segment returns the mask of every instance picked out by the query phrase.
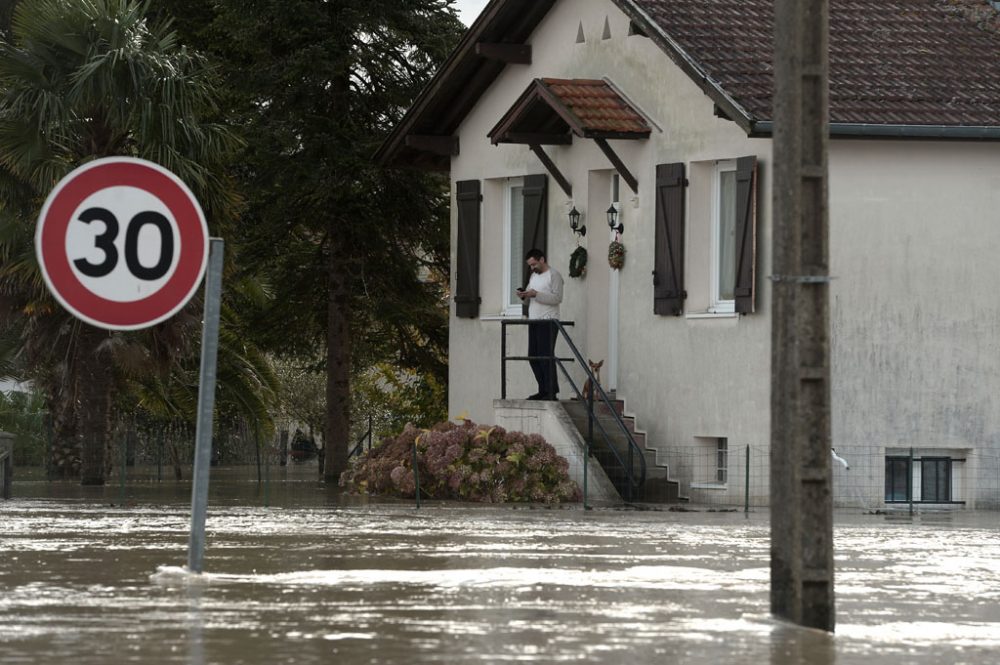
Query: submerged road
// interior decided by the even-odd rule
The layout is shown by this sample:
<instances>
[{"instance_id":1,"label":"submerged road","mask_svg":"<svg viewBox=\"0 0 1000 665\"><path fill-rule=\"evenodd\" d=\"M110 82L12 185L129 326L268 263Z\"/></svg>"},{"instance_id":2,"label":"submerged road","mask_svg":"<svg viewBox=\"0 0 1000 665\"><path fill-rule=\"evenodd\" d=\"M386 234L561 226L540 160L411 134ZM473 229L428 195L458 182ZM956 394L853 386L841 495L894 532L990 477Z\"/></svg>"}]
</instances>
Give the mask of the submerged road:
<instances>
[{"instance_id":1,"label":"submerged road","mask_svg":"<svg viewBox=\"0 0 1000 665\"><path fill-rule=\"evenodd\" d=\"M833 636L776 622L768 615L768 513L581 511L575 508L500 508L434 505L416 511L408 504L347 505L321 491L278 508L248 507L237 499L219 500L209 511L205 577L193 585L177 569L185 563L189 512L181 490L148 491L134 506L119 508L88 498L0 500L0 663L130 663L462 663L539 662L751 664L996 663L1000 646L1000 514L958 512L906 518L838 513L836 530L837 635Z\"/></svg>"}]
</instances>

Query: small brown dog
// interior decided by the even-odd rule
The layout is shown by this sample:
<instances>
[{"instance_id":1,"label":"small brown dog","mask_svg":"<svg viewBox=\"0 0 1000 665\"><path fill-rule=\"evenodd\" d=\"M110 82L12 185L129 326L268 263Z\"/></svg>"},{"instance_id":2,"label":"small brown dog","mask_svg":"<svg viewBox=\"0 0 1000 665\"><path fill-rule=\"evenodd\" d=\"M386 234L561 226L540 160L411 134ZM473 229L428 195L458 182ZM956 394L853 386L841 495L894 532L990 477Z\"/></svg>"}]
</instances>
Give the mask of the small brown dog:
<instances>
[{"instance_id":1,"label":"small brown dog","mask_svg":"<svg viewBox=\"0 0 1000 665\"><path fill-rule=\"evenodd\" d=\"M595 363L594 361L588 359L588 363L591 371L596 379L597 385L600 385L600 370L603 365L604 360ZM589 394L592 387L591 384L591 380L589 376L584 384L582 393L585 400Z\"/></svg>"}]
</instances>

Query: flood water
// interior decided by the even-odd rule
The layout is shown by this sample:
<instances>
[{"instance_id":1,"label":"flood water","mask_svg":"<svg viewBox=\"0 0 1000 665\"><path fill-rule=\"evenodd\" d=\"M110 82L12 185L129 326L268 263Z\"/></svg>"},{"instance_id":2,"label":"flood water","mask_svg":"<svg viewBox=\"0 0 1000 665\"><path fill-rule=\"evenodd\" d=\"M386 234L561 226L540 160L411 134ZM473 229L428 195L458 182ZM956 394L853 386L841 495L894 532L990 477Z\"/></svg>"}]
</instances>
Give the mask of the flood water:
<instances>
[{"instance_id":1,"label":"flood water","mask_svg":"<svg viewBox=\"0 0 1000 665\"><path fill-rule=\"evenodd\" d=\"M256 483L214 482L204 576L198 584L178 571L186 562L190 486L170 483L131 488L122 507L115 487L94 490L44 483L15 483L15 499L0 503L0 663L192 663L455 663L552 662L813 665L877 663L997 663L1000 651L1000 514L962 512L908 516L838 514L836 532L837 633L833 636L776 622L768 615L768 513L662 512L466 506L359 502L308 482L275 487L266 507Z\"/></svg>"}]
</instances>

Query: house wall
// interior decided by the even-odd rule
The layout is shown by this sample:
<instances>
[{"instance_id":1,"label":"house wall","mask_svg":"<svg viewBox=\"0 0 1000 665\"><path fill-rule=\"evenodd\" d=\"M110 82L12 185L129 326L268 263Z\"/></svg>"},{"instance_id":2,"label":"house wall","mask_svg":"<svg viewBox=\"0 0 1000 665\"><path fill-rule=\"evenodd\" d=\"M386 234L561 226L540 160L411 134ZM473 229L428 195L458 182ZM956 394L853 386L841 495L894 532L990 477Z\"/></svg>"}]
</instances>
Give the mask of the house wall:
<instances>
[{"instance_id":1,"label":"house wall","mask_svg":"<svg viewBox=\"0 0 1000 665\"><path fill-rule=\"evenodd\" d=\"M872 480L884 478L884 462L877 452L886 448L951 450L954 457L971 457L963 466L970 477L981 467L986 475L963 492L967 505L996 503L1000 470L1000 409L995 398L1000 392L1000 312L995 291L1000 268L994 254L1000 243L1000 146L994 143L894 141L834 141L831 146L830 208L831 212L831 320L834 439L839 449L873 460ZM882 498L882 486L869 482L871 499Z\"/></svg>"},{"instance_id":2,"label":"house wall","mask_svg":"<svg viewBox=\"0 0 1000 665\"><path fill-rule=\"evenodd\" d=\"M744 494L742 456L749 445L752 502L767 500L770 404L771 140L748 138L733 122L714 117L712 101L646 37L628 36L628 19L606 0L558 2L531 36L534 65L507 67L459 128L461 154L452 160L451 180L483 180L480 319L451 319L449 409L485 423L494 419L493 400L500 397L500 323L503 263L503 184L507 178L546 171L525 145L491 146L486 135L535 77L608 78L657 125L648 141L610 141L638 180L638 193L621 184L626 264L620 275L618 393L673 477L682 480L681 492L696 502L741 504ZM834 446L852 468L833 467L836 503L873 509L884 506L884 459L887 448L947 449L966 459L956 482L969 506L1000 502L1000 440L1000 411L991 402L1000 391L1000 308L995 304L996 262L988 255L1000 242L1000 161L995 159L997 144L834 140L830 152L832 392ZM570 198L549 178L549 260L567 279L561 318L576 321L571 333L584 356L598 361L609 354L607 235L604 214L609 202L610 163L591 141L575 138L572 146L546 146L546 150L575 188ZM715 161L748 155L759 158L756 313L741 316L708 314L712 175ZM689 294L683 317L653 315L654 181L655 165L683 161L688 171L685 285ZM580 280L568 277L568 259L577 242L565 215L575 204L587 226L588 274ZM527 364L511 362L508 368L508 398L536 392ZM731 462L729 483L712 487L714 445L726 438ZM511 327L507 353L520 354L526 350L525 328ZM581 21L587 42L575 43ZM611 39L600 38L607 18ZM452 247L456 247L457 227L453 216ZM572 394L564 382L561 397Z\"/></svg>"}]
</instances>

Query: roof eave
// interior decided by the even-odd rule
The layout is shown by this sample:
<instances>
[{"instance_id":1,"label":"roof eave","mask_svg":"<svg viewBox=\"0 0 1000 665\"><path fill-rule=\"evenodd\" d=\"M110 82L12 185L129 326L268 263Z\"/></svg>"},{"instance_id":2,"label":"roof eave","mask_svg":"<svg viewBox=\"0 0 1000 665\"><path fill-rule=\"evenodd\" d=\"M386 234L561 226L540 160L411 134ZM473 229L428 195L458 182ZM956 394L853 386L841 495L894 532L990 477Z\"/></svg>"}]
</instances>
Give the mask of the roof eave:
<instances>
[{"instance_id":1,"label":"roof eave","mask_svg":"<svg viewBox=\"0 0 1000 665\"><path fill-rule=\"evenodd\" d=\"M427 85L423 88L402 118L379 147L374 156L375 162L386 165L398 151L406 136L422 112L432 94L440 89L441 84L453 72L461 58L474 48L475 44L500 7L504 4L504 0L492 0L466 32L459 44L452 52Z\"/></svg>"},{"instance_id":2,"label":"roof eave","mask_svg":"<svg viewBox=\"0 0 1000 665\"><path fill-rule=\"evenodd\" d=\"M658 45L702 90L725 114L746 132L751 135L755 122L753 116L725 91L719 83L712 79L698 63L646 13L631 0L612 0L616 6L644 31L646 35Z\"/></svg>"},{"instance_id":3,"label":"roof eave","mask_svg":"<svg viewBox=\"0 0 1000 665\"><path fill-rule=\"evenodd\" d=\"M835 123L829 124L829 133L831 137L848 138L879 138L965 140L1000 140L1000 126L933 125L879 124L855 123ZM755 121L748 133L752 137L773 137L774 121Z\"/></svg>"},{"instance_id":4,"label":"roof eave","mask_svg":"<svg viewBox=\"0 0 1000 665\"><path fill-rule=\"evenodd\" d=\"M374 154L373 159L379 164L388 165L397 160L399 153L404 147L405 136L410 132L433 101L434 97L468 57L480 57L475 54L476 44L481 41L491 24L504 14L505 10L510 11L511 0L491 0L469 28L457 46L410 106L402 118L393 128ZM548 12L555 0L535 1L532 7L533 13L538 15L538 20Z\"/></svg>"}]
</instances>

